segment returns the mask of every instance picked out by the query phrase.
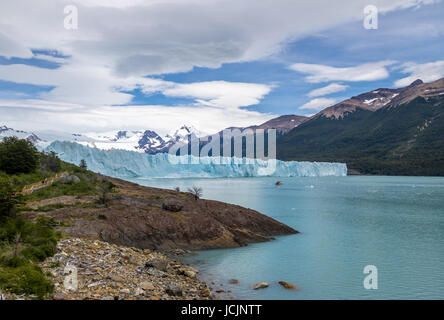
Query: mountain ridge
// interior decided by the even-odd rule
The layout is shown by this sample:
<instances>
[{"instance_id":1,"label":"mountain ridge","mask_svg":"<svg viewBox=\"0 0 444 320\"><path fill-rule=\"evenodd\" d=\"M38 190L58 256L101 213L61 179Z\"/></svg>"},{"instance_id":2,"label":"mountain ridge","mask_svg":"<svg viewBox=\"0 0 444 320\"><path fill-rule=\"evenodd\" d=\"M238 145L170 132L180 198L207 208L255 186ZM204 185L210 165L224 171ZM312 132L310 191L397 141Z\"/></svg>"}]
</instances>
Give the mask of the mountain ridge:
<instances>
[{"instance_id":1,"label":"mountain ridge","mask_svg":"<svg viewBox=\"0 0 444 320\"><path fill-rule=\"evenodd\" d=\"M391 94L389 101L384 102L382 106L374 108L355 106L348 109L341 106L343 102L322 111L312 118L278 139L277 144L277 157L281 160L314 161L333 161L344 162L351 171L364 174L405 175L444 175L444 141L442 133L444 129L444 78L430 83L425 83L417 80L407 87L395 89L384 89ZM364 93L356 100L361 102L364 98L369 98L369 93Z\"/></svg>"}]
</instances>

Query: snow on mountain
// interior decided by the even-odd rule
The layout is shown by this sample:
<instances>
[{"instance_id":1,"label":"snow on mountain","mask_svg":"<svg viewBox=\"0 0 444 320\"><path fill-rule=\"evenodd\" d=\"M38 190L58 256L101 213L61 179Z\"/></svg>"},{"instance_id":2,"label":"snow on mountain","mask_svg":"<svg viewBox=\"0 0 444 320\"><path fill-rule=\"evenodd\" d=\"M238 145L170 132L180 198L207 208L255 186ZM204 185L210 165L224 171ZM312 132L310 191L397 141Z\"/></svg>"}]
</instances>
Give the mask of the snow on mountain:
<instances>
[{"instance_id":1,"label":"snow on mountain","mask_svg":"<svg viewBox=\"0 0 444 320\"><path fill-rule=\"evenodd\" d=\"M163 137L151 130L145 130L131 131L125 130L97 133L74 134L54 131L45 131L39 132L37 136L33 133L17 130L3 126L0 127L0 141L3 137L10 136L16 136L22 139L27 139L35 144L39 144L43 148L47 146L54 141L63 141L76 142L83 145L100 149L107 150L117 149L151 154L167 152L171 146L177 143L184 143L188 142L189 137L202 137L204 134L192 126L184 125L178 129Z\"/></svg>"},{"instance_id":2,"label":"snow on mountain","mask_svg":"<svg viewBox=\"0 0 444 320\"><path fill-rule=\"evenodd\" d=\"M202 133L191 126L182 125L182 127L175 131L162 137L154 131L150 130L140 131L121 131L97 134L93 133L84 134L91 140L85 141L78 141L80 144L105 150L110 150L117 149L151 154L167 152L171 146L177 143L183 143L188 141L188 137L193 136L199 137Z\"/></svg>"},{"instance_id":3,"label":"snow on mountain","mask_svg":"<svg viewBox=\"0 0 444 320\"><path fill-rule=\"evenodd\" d=\"M19 130L15 130L4 125L5 126L0 126L0 141L4 139L2 138L14 136L20 139L26 139L34 144L39 142L43 140L36 135L36 134L24 131Z\"/></svg>"}]
</instances>

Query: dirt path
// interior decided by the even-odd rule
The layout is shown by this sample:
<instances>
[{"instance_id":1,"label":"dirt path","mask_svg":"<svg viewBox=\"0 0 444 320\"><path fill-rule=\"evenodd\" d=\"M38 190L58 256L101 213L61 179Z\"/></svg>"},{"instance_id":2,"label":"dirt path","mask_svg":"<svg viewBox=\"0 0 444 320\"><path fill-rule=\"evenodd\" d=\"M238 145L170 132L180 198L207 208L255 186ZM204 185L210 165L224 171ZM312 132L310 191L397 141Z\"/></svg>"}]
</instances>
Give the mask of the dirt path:
<instances>
[{"instance_id":1,"label":"dirt path","mask_svg":"<svg viewBox=\"0 0 444 320\"><path fill-rule=\"evenodd\" d=\"M42 189L48 187L54 183L61 180L63 178L68 176L70 174L67 172L61 172L63 173L59 173L54 176L50 178L48 178L43 181L28 185L26 185L23 189L21 193L24 195L28 195L33 193L34 192Z\"/></svg>"}]
</instances>

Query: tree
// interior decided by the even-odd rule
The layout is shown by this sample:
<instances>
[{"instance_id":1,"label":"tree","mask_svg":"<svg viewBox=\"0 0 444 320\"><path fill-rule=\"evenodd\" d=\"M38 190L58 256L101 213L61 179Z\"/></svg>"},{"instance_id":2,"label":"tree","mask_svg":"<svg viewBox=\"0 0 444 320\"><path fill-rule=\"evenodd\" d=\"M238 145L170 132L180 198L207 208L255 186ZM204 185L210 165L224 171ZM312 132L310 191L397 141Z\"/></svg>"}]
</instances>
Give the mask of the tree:
<instances>
[{"instance_id":1,"label":"tree","mask_svg":"<svg viewBox=\"0 0 444 320\"><path fill-rule=\"evenodd\" d=\"M188 192L192 194L194 197L196 201L202 196L203 192L202 188L201 187L193 186L193 187L188 189Z\"/></svg>"},{"instance_id":2,"label":"tree","mask_svg":"<svg viewBox=\"0 0 444 320\"><path fill-rule=\"evenodd\" d=\"M61 169L61 162L55 152L52 151L48 154L42 154L41 159L41 168L52 172L59 172Z\"/></svg>"},{"instance_id":3,"label":"tree","mask_svg":"<svg viewBox=\"0 0 444 320\"><path fill-rule=\"evenodd\" d=\"M85 160L83 159L81 159L79 166L79 167L83 169L87 169L87 164Z\"/></svg>"},{"instance_id":4,"label":"tree","mask_svg":"<svg viewBox=\"0 0 444 320\"><path fill-rule=\"evenodd\" d=\"M0 178L0 218L11 216L13 213L15 206L21 202L21 195L17 192L14 189L8 178Z\"/></svg>"},{"instance_id":5,"label":"tree","mask_svg":"<svg viewBox=\"0 0 444 320\"><path fill-rule=\"evenodd\" d=\"M24 139L19 139L16 137L5 137L0 144L0 170L2 170L9 174L26 173L34 172L37 167L39 158L38 152L32 143Z\"/></svg>"}]
</instances>

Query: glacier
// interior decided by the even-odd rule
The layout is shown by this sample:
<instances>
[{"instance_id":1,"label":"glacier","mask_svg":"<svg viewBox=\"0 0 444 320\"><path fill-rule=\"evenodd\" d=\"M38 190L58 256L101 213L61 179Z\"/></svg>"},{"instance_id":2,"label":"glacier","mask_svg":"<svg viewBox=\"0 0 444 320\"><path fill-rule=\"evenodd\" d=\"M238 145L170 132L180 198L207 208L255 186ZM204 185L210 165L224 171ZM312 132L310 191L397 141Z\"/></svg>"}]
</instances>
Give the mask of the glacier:
<instances>
[{"instance_id":1,"label":"glacier","mask_svg":"<svg viewBox=\"0 0 444 320\"><path fill-rule=\"evenodd\" d=\"M342 163L286 161L221 157L219 158L213 157L173 156L166 153L161 153L153 155L124 150L103 150L82 145L74 142L62 141L55 141L50 144L39 148L45 152L55 152L64 161L78 165L83 158L86 162L89 170L113 177L126 178L144 177L149 178L178 178L217 177L257 177L261 176L294 177L347 176L347 166Z\"/></svg>"}]
</instances>

